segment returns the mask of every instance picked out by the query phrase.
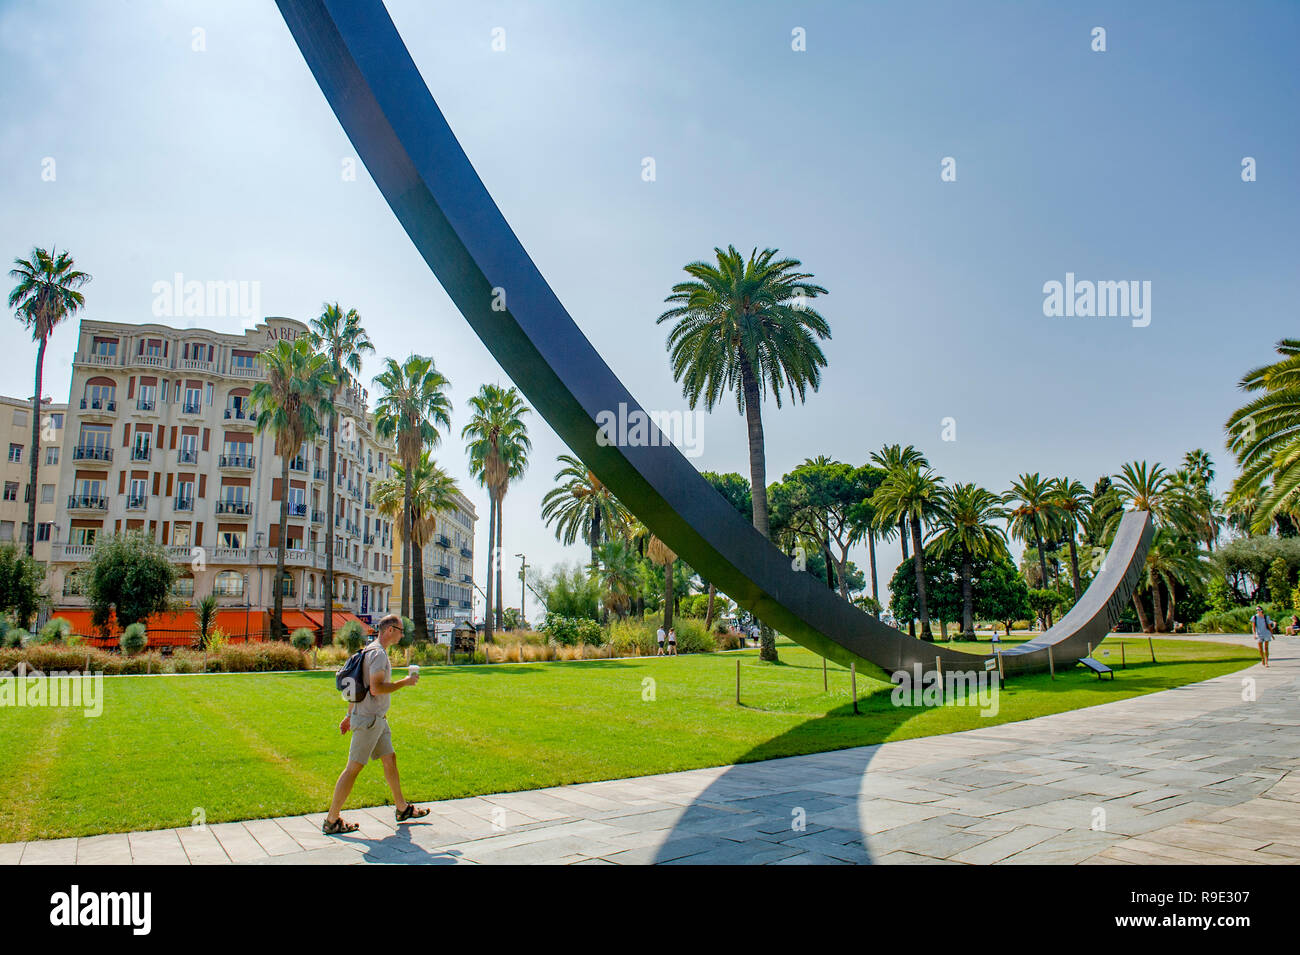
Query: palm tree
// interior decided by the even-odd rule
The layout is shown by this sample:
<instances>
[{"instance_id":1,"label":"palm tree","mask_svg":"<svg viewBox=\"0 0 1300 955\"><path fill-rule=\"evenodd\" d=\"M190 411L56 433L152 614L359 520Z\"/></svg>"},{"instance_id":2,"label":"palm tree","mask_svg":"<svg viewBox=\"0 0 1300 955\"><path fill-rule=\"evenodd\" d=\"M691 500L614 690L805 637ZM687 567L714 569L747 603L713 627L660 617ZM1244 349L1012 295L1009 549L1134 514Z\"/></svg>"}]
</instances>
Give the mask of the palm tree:
<instances>
[{"instance_id":1,"label":"palm tree","mask_svg":"<svg viewBox=\"0 0 1300 955\"><path fill-rule=\"evenodd\" d=\"M433 357L411 354L401 364L391 358L386 359L384 370L373 380L383 391L375 406L375 430L378 435L394 440L404 475L403 540L402 570L403 578L401 613L403 617L412 616L417 639L428 640L427 618L422 579L413 579L411 572L413 527L413 480L423 451L440 445L442 428L449 428L452 405L447 393L451 382L436 368Z\"/></svg>"},{"instance_id":2,"label":"palm tree","mask_svg":"<svg viewBox=\"0 0 1300 955\"><path fill-rule=\"evenodd\" d=\"M320 315L310 321L312 346L326 355L333 384L330 395L332 408L328 429L325 556L326 560L324 592L327 603L334 592L334 547L336 452L336 437L338 430L338 413L337 402L339 390L360 375L362 354L374 352L374 348L361 324L360 316L355 309L342 310L337 302L324 304ZM333 611L328 607L324 617L323 644L330 647L333 642Z\"/></svg>"},{"instance_id":3,"label":"palm tree","mask_svg":"<svg viewBox=\"0 0 1300 955\"><path fill-rule=\"evenodd\" d=\"M630 525L628 535L630 545L639 540L645 540L645 556L655 565L664 569L664 588L663 630L667 631L672 628L675 603L674 570L677 554L641 522L635 521Z\"/></svg>"},{"instance_id":4,"label":"palm tree","mask_svg":"<svg viewBox=\"0 0 1300 955\"><path fill-rule=\"evenodd\" d=\"M1074 598L1078 600L1082 593L1076 538L1076 529L1087 530L1091 511L1091 494L1082 482L1062 477L1052 482L1049 492L1049 503L1062 518L1062 529L1068 536Z\"/></svg>"},{"instance_id":5,"label":"palm tree","mask_svg":"<svg viewBox=\"0 0 1300 955\"><path fill-rule=\"evenodd\" d=\"M48 251L37 247L33 249L29 259L16 258L9 278L16 283L9 295L8 304L38 344L31 418L32 435L30 448L26 548L27 557L34 555L40 443L41 397L43 386L43 365L48 339L58 324L84 306L84 297L79 290L91 280L90 274L76 270L74 260L68 252Z\"/></svg>"},{"instance_id":6,"label":"palm tree","mask_svg":"<svg viewBox=\"0 0 1300 955\"><path fill-rule=\"evenodd\" d=\"M1254 497L1259 500L1253 510L1251 529L1257 533L1267 532L1275 518L1294 512L1300 497L1300 339L1284 339L1276 345L1280 360L1251 370L1239 381L1241 391L1258 394L1230 417L1226 425L1229 449L1236 455L1241 471L1230 497L1230 505L1240 497Z\"/></svg>"},{"instance_id":7,"label":"palm tree","mask_svg":"<svg viewBox=\"0 0 1300 955\"><path fill-rule=\"evenodd\" d=\"M597 549L597 560L590 573L593 579L597 580L602 590L602 602L608 611L622 617L626 615L631 606L631 598L639 586L636 564L630 546L620 538L604 541Z\"/></svg>"},{"instance_id":8,"label":"palm tree","mask_svg":"<svg viewBox=\"0 0 1300 955\"><path fill-rule=\"evenodd\" d=\"M891 523L901 519L911 528L913 560L917 586L918 611L921 622L921 640L934 641L928 611L924 567L922 525L931 522L938 512L942 483L932 470L917 464L912 464L902 470L889 474L872 497L872 503Z\"/></svg>"},{"instance_id":9,"label":"palm tree","mask_svg":"<svg viewBox=\"0 0 1300 955\"><path fill-rule=\"evenodd\" d=\"M266 379L256 382L250 392L251 407L258 417L255 426L258 433L273 432L275 452L281 460L279 537L273 596L272 634L274 639L285 639L282 618L289 500L289 463L305 442L314 438L322 429L322 421L334 412L330 397L334 384L326 356L315 352L308 337L303 337L293 341L281 340L262 354L266 369Z\"/></svg>"},{"instance_id":10,"label":"palm tree","mask_svg":"<svg viewBox=\"0 0 1300 955\"><path fill-rule=\"evenodd\" d=\"M1152 592L1153 620L1148 622L1140 598L1134 593L1134 602L1143 632L1170 632L1173 628L1177 583L1189 584L1202 581L1207 573L1207 565L1194 540L1179 537L1172 528L1159 528L1145 557L1145 588ZM1168 592L1168 609L1164 609L1161 597L1161 586Z\"/></svg>"},{"instance_id":11,"label":"palm tree","mask_svg":"<svg viewBox=\"0 0 1300 955\"><path fill-rule=\"evenodd\" d=\"M714 248L716 263L694 261L683 268L691 278L676 285L666 301L673 306L658 317L657 323L674 322L667 339L673 371L692 410L702 399L706 411L711 411L725 393L734 392L738 409L747 419L753 526L766 538L770 535L761 400L769 392L780 409L783 389L788 389L791 400L805 401L807 389L817 390L827 361L817 341L831 337L829 324L808 302L827 290L810 282L812 274L801 272L799 260L778 257L776 249L754 250L747 261L733 246L725 250ZM777 659L774 634L763 625L760 658L769 662Z\"/></svg>"},{"instance_id":12,"label":"palm tree","mask_svg":"<svg viewBox=\"0 0 1300 955\"><path fill-rule=\"evenodd\" d=\"M1052 502L1052 485L1035 472L1031 474L1021 474L1003 496L1003 502L1014 505L1009 512L1011 536L1028 544L1032 542L1037 550L1040 566L1042 588L1047 588L1049 584L1043 540L1043 534L1051 527L1055 517L1055 508Z\"/></svg>"},{"instance_id":13,"label":"palm tree","mask_svg":"<svg viewBox=\"0 0 1300 955\"><path fill-rule=\"evenodd\" d=\"M555 523L556 539L566 545L572 545L580 538L589 545L593 564L600 543L607 537L625 533L631 518L629 512L604 484L576 457L566 454L556 458L562 466L555 476L556 487L546 493L542 500L541 516L547 526Z\"/></svg>"},{"instance_id":14,"label":"palm tree","mask_svg":"<svg viewBox=\"0 0 1300 955\"><path fill-rule=\"evenodd\" d=\"M495 571L496 586L495 599L496 628L503 629L501 556L502 542L502 503L510 483L525 474L532 445L522 417L530 412L516 388L485 384L469 402L474 415L462 430L462 439L466 440L471 472L488 491L490 500L489 545L491 554L488 565L485 639L492 640L493 576Z\"/></svg>"},{"instance_id":15,"label":"palm tree","mask_svg":"<svg viewBox=\"0 0 1300 955\"><path fill-rule=\"evenodd\" d=\"M425 450L421 454L410 480L411 569L416 606L424 604L423 579L423 549L437 529L438 515L455 508L458 502L459 487L453 477L436 464L429 451ZM379 514L395 521L403 514L407 491L407 474L404 465L393 464L393 476L376 482L371 496Z\"/></svg>"},{"instance_id":16,"label":"palm tree","mask_svg":"<svg viewBox=\"0 0 1300 955\"><path fill-rule=\"evenodd\" d=\"M962 560L963 634L968 639L975 639L973 615L972 562L974 558L1007 554L1006 533L993 522L1006 520L1007 515L1000 496L974 484L958 484L949 489L941 487L934 522L937 533L931 545L939 555L957 549Z\"/></svg>"},{"instance_id":17,"label":"palm tree","mask_svg":"<svg viewBox=\"0 0 1300 955\"><path fill-rule=\"evenodd\" d=\"M898 444L886 444L878 451L871 453L870 457L872 462L885 471L886 479L890 475L903 472L913 464L926 469L930 466L927 457L911 445L904 447ZM895 518L885 514L876 507L874 532L883 539L887 540L893 536L896 527L902 551L902 559L905 564L910 559L908 540L909 532L905 516ZM908 623L909 634L915 638L915 621L910 619Z\"/></svg>"}]
</instances>

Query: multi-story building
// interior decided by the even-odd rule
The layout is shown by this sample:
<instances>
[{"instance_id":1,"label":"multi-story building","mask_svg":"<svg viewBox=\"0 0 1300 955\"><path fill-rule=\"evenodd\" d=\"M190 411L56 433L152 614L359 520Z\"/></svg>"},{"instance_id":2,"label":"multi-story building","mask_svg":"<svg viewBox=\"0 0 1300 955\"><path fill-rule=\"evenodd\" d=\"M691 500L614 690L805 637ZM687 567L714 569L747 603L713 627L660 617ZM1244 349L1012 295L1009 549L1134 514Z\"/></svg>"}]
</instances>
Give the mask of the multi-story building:
<instances>
[{"instance_id":1,"label":"multi-story building","mask_svg":"<svg viewBox=\"0 0 1300 955\"><path fill-rule=\"evenodd\" d=\"M31 399L0 397L0 427L8 431L6 454L2 475L3 495L0 499L0 546L11 543L25 553L30 499L35 493L37 502L34 558L43 564L49 561L56 510L59 476L67 406L43 398L37 486L34 490L30 483L30 456L32 452Z\"/></svg>"},{"instance_id":2,"label":"multi-story building","mask_svg":"<svg viewBox=\"0 0 1300 955\"><path fill-rule=\"evenodd\" d=\"M423 586L428 618L432 621L470 621L472 616L473 572L473 548L476 513L474 506L463 494L456 494L457 506L438 515L436 531L423 548ZM400 548L396 552L400 562ZM398 533L400 547L400 526Z\"/></svg>"},{"instance_id":3,"label":"multi-story building","mask_svg":"<svg viewBox=\"0 0 1300 955\"><path fill-rule=\"evenodd\" d=\"M288 507L283 595L286 627L318 629L328 602L338 625L352 613L368 621L388 610L393 582L393 527L377 514L370 495L375 482L389 475L393 444L376 437L365 390L351 382L340 394L335 493L334 594L327 602L324 586L327 461L327 434L303 445L289 463L288 488L282 487L282 466L271 431L259 431L250 399L251 387L265 376L260 354L278 341L308 333L307 325L287 318L271 318L239 335L208 330L82 321L73 368L48 587L56 604L69 611L86 605L78 572L99 535L139 529L162 544L179 569L175 595L185 601L213 592L222 610L218 622L231 636L264 632L273 599L281 507Z\"/></svg>"}]
</instances>

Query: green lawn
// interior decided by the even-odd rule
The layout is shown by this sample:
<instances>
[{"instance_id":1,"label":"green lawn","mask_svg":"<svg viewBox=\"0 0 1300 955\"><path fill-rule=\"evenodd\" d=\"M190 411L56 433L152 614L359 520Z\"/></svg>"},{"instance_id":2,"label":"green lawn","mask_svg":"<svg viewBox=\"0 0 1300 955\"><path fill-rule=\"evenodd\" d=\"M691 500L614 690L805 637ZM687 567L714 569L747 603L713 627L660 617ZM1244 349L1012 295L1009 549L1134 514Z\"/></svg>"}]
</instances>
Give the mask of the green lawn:
<instances>
[{"instance_id":1,"label":"green lawn","mask_svg":"<svg viewBox=\"0 0 1300 955\"><path fill-rule=\"evenodd\" d=\"M734 763L949 732L1023 719L1162 690L1240 669L1255 660L1254 650L1222 644L1158 640L1159 665L1150 664L1145 638L1128 638L1129 668L1105 683L1080 670L1015 679L1002 693L997 717L982 718L977 707L895 708L888 685L859 677L860 715L852 714L848 671L831 666L828 692L823 692L821 658L794 645L782 644L780 665L761 664L753 651L698 656L424 669L420 685L395 695L390 717L407 795L416 800L441 799ZM0 779L0 842L188 825L197 807L213 822L323 810L348 749L336 726L343 713L331 671L296 674L106 677L104 712L96 719L71 709L8 707L0 712L0 748L9 763ZM377 765L363 773L349 805L374 805L390 799ZM742 662L742 706L735 705L736 659ZM1108 661L1118 666L1120 639L1112 639ZM648 679L653 680L653 701L642 700Z\"/></svg>"}]
</instances>

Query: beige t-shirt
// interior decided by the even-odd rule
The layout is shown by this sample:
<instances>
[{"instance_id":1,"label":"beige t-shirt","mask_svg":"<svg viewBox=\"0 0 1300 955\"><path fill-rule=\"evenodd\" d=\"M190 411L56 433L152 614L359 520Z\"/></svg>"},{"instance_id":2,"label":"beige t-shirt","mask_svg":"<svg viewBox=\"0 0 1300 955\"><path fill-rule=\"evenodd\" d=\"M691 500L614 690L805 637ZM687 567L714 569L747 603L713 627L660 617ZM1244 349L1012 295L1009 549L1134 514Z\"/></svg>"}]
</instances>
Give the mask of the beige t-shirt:
<instances>
[{"instance_id":1,"label":"beige t-shirt","mask_svg":"<svg viewBox=\"0 0 1300 955\"><path fill-rule=\"evenodd\" d=\"M386 651L376 639L365 647L365 669L367 686L373 688L378 681L391 681L391 664ZM377 717L385 716L391 702L391 694L376 694L372 688L365 698L353 707L353 717L366 718L370 721Z\"/></svg>"}]
</instances>

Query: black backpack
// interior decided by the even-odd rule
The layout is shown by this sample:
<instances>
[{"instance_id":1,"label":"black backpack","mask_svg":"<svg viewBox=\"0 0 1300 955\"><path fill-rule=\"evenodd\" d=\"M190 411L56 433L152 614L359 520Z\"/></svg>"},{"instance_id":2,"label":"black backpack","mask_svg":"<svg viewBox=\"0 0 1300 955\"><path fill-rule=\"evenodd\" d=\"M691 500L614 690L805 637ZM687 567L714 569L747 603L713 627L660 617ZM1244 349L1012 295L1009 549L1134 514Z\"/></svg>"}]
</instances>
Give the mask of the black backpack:
<instances>
[{"instance_id":1,"label":"black backpack","mask_svg":"<svg viewBox=\"0 0 1300 955\"><path fill-rule=\"evenodd\" d=\"M345 664L336 675L336 686L347 702L354 703L359 703L369 695L364 663L366 651L370 648L367 645L349 657Z\"/></svg>"}]
</instances>

